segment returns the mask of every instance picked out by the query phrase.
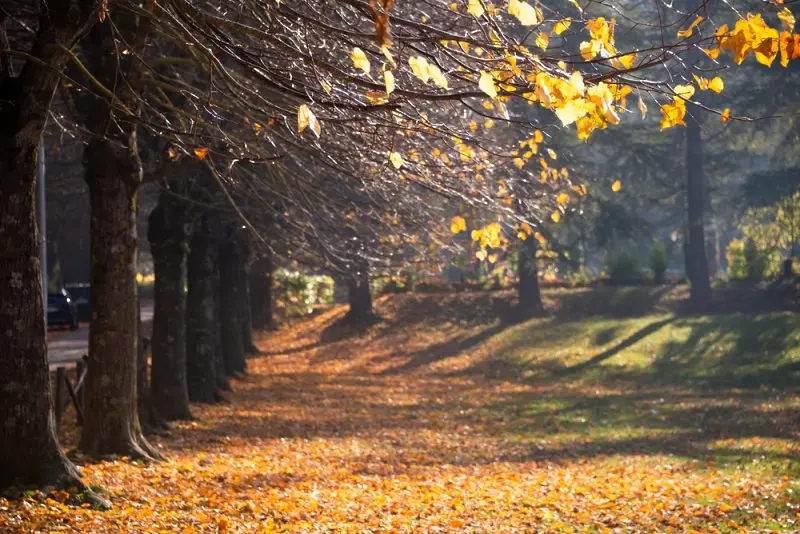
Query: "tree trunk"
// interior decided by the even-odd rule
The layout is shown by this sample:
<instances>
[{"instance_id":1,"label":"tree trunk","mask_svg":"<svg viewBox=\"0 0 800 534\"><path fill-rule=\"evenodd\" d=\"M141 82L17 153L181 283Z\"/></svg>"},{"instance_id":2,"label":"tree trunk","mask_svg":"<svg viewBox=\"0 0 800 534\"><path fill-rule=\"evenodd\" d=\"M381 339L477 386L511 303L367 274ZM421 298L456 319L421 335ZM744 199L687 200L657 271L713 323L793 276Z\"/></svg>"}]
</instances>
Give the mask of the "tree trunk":
<instances>
[{"instance_id":1,"label":"tree trunk","mask_svg":"<svg viewBox=\"0 0 800 534\"><path fill-rule=\"evenodd\" d=\"M230 238L220 246L220 305L221 333L226 375L233 376L238 373L246 373L246 368L240 310L242 297L240 293L241 283L239 279L242 273L240 266L240 247Z\"/></svg>"},{"instance_id":2,"label":"tree trunk","mask_svg":"<svg viewBox=\"0 0 800 534\"><path fill-rule=\"evenodd\" d=\"M688 275L690 283L690 305L693 311L704 311L710 306L711 292L706 251L704 224L704 210L705 202L703 172L702 141L700 124L694 116L687 114L686 138L687 214L688 233L687 258Z\"/></svg>"},{"instance_id":3,"label":"tree trunk","mask_svg":"<svg viewBox=\"0 0 800 534\"><path fill-rule=\"evenodd\" d=\"M42 14L31 55L18 77L12 77L11 62L0 61L0 208L0 338L0 470L0 489L13 484L75 488L86 493L87 499L105 507L109 504L92 493L81 480L79 471L64 455L58 445L51 406L52 400L47 355L39 240L35 217L35 181L40 139L52 98L67 60L66 50L72 47L96 17L96 2L75 0L55 2ZM0 14L0 47L5 48L5 16Z\"/></svg>"},{"instance_id":4,"label":"tree trunk","mask_svg":"<svg viewBox=\"0 0 800 534\"><path fill-rule=\"evenodd\" d=\"M248 354L260 354L260 351L253 341L252 334L253 329L250 302L250 287L249 280L251 267L248 265L250 257L249 237L243 232L237 232L236 238L238 247L237 264L237 273L236 280L238 284L237 291L240 326L242 330L242 342L244 351Z\"/></svg>"},{"instance_id":5,"label":"tree trunk","mask_svg":"<svg viewBox=\"0 0 800 534\"><path fill-rule=\"evenodd\" d=\"M148 235L155 270L151 384L151 394L155 411L168 421L191 418L187 385L186 348L186 298L185 294L187 238L185 222L180 213L182 206L168 193L162 193L158 204L148 219Z\"/></svg>"},{"instance_id":6,"label":"tree trunk","mask_svg":"<svg viewBox=\"0 0 800 534\"><path fill-rule=\"evenodd\" d=\"M91 207L91 248L92 322L89 335L89 371L85 385L86 405L79 449L96 458L112 454L151 459L160 456L143 438L138 416L136 388L138 350L136 264L137 243L136 226L136 199L141 170L136 150L135 133L130 130L128 140L122 142L110 139L94 138L86 148L86 179L89 186Z\"/></svg>"},{"instance_id":7,"label":"tree trunk","mask_svg":"<svg viewBox=\"0 0 800 534\"><path fill-rule=\"evenodd\" d=\"M369 262L365 259L359 259L356 263L356 270L349 275L348 282L348 290L349 310L347 314L348 319L355 323L362 323L367 321L374 316L373 311L369 274Z\"/></svg>"},{"instance_id":8,"label":"tree trunk","mask_svg":"<svg viewBox=\"0 0 800 534\"><path fill-rule=\"evenodd\" d=\"M531 235L521 243L518 255L518 278L519 276L518 289L519 309L526 316L534 316L542 313L543 308L538 280L538 271L537 267L536 254L538 247L538 243L535 236Z\"/></svg>"},{"instance_id":9,"label":"tree trunk","mask_svg":"<svg viewBox=\"0 0 800 534\"><path fill-rule=\"evenodd\" d=\"M197 223L191 240L189 257L187 262L188 280L186 323L186 349L188 390L190 401L210 403L218 400L218 379L225 381L224 373L218 378L217 361L222 359L219 354L220 340L220 329L216 311L218 300L215 290L214 279L219 277L218 268L218 248L209 231L207 220L202 220Z\"/></svg>"},{"instance_id":10,"label":"tree trunk","mask_svg":"<svg viewBox=\"0 0 800 534\"><path fill-rule=\"evenodd\" d=\"M251 266L250 271L250 300L252 323L253 328L257 330L273 330L276 326L274 311L273 282L273 267L270 255L267 253L258 258Z\"/></svg>"}]
</instances>

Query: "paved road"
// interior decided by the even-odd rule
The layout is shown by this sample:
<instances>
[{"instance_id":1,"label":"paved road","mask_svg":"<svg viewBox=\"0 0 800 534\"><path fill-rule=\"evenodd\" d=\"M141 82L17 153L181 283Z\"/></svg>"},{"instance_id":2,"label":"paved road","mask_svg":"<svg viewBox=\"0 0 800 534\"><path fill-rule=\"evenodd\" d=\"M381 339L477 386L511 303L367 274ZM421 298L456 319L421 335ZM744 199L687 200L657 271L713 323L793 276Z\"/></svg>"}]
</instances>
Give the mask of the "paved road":
<instances>
[{"instance_id":1,"label":"paved road","mask_svg":"<svg viewBox=\"0 0 800 534\"><path fill-rule=\"evenodd\" d=\"M81 329L62 334L48 341L48 360L51 368L67 364L72 364L78 361L83 355L88 353L88 327L82 327ZM147 322L152 321L153 315L153 310L152 306L143 306L141 310L141 316L142 322Z\"/></svg>"}]
</instances>

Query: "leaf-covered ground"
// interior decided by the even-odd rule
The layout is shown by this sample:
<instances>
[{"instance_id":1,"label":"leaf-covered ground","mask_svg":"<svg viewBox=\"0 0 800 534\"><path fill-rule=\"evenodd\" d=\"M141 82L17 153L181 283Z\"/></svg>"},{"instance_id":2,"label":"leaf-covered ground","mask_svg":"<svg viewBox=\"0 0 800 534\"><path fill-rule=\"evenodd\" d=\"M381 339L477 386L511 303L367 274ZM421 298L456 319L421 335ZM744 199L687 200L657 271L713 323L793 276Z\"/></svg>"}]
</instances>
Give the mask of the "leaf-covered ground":
<instances>
[{"instance_id":1,"label":"leaf-covered ground","mask_svg":"<svg viewBox=\"0 0 800 534\"><path fill-rule=\"evenodd\" d=\"M71 505L66 493L32 494L22 500L0 500L0 531L155 532L274 532L553 532L741 532L800 529L800 446L800 394L796 388L800 358L800 320L796 314L733 315L689 318L657 313L636 318L604 315L542 318L522 323L502 322L504 299L483 295L398 296L382 299L378 308L385 320L358 336L333 326L344 310L332 309L262 339L263 356L249 360L249 377L237 382L229 404L193 407L198 420L177 424L170 435L152 438L171 461L143 467L120 459L81 466L87 481L110 497L114 510L102 512ZM65 445L74 444L75 429L64 428Z\"/></svg>"}]
</instances>

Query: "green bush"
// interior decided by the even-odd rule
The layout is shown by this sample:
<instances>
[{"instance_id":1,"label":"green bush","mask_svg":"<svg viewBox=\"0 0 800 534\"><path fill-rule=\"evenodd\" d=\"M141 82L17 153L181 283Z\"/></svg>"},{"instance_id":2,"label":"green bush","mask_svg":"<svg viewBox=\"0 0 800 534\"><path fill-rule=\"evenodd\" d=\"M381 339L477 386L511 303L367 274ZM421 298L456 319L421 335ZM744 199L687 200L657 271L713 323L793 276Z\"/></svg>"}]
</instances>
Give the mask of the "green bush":
<instances>
[{"instance_id":1,"label":"green bush","mask_svg":"<svg viewBox=\"0 0 800 534\"><path fill-rule=\"evenodd\" d=\"M766 254L759 250L754 241L750 239L745 241L744 250L744 256L747 269L747 278L751 280L762 280L765 276L767 268L768 259Z\"/></svg>"},{"instance_id":2,"label":"green bush","mask_svg":"<svg viewBox=\"0 0 800 534\"><path fill-rule=\"evenodd\" d=\"M728 265L728 275L730 279L746 279L748 274L747 263L744 252L745 248L745 244L744 240L738 239L733 239L726 248L726 257Z\"/></svg>"},{"instance_id":3,"label":"green bush","mask_svg":"<svg viewBox=\"0 0 800 534\"><path fill-rule=\"evenodd\" d=\"M605 261L605 270L612 283L617 284L625 284L635 282L641 279L636 256L628 251L618 250L608 252Z\"/></svg>"},{"instance_id":4,"label":"green bush","mask_svg":"<svg viewBox=\"0 0 800 534\"><path fill-rule=\"evenodd\" d=\"M289 317L307 315L313 312L314 306L321 304L328 304L333 302L334 290L334 280L328 275L310 275L297 271L292 271L285 269L277 269L274 276L275 284L275 300L276 308L281 311L285 317Z\"/></svg>"},{"instance_id":5,"label":"green bush","mask_svg":"<svg viewBox=\"0 0 800 534\"><path fill-rule=\"evenodd\" d=\"M648 258L649 262L649 266L653 276L654 281L657 283L663 283L669 259L666 248L661 243L655 243L650 249Z\"/></svg>"}]
</instances>

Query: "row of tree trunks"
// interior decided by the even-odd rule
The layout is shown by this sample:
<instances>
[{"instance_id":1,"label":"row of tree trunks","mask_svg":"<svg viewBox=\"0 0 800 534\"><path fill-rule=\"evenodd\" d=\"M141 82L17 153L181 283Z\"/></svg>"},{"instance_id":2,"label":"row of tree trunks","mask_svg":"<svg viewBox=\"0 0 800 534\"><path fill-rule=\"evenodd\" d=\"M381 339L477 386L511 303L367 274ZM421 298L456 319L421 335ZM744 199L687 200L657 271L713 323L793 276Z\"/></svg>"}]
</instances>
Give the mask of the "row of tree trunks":
<instances>
[{"instance_id":1,"label":"row of tree trunks","mask_svg":"<svg viewBox=\"0 0 800 534\"><path fill-rule=\"evenodd\" d=\"M220 314L222 333L222 342L226 375L234 376L246 373L245 346L245 341L242 334L245 327L242 320L242 283L241 279L243 272L239 264L244 261L241 245L233 234L232 238L226 240L220 247L219 271L220 275Z\"/></svg>"}]
</instances>

